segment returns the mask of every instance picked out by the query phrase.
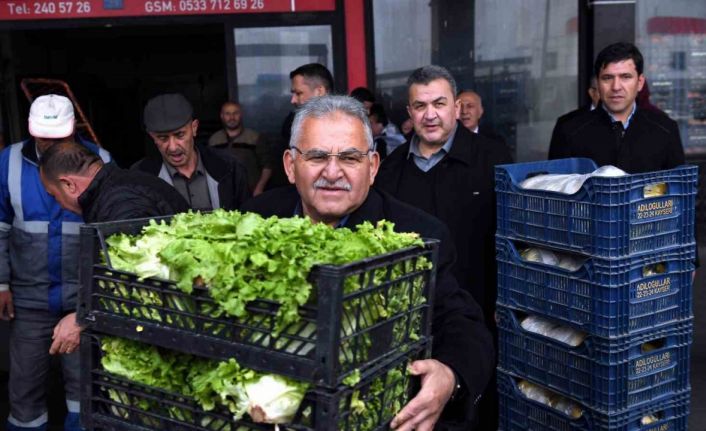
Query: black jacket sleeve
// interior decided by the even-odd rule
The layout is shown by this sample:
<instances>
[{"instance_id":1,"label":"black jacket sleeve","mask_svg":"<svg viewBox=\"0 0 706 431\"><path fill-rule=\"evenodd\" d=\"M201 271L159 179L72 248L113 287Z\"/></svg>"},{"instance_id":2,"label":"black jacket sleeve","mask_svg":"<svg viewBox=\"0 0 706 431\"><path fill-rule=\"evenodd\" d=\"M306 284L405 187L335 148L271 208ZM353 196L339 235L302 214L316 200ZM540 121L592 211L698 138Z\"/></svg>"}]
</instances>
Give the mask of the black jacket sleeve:
<instances>
[{"instance_id":1,"label":"black jacket sleeve","mask_svg":"<svg viewBox=\"0 0 706 431\"><path fill-rule=\"evenodd\" d=\"M670 119L669 122L670 136L668 154L665 169L671 169L684 164L685 162L685 156L678 125L676 122Z\"/></svg>"},{"instance_id":2,"label":"black jacket sleeve","mask_svg":"<svg viewBox=\"0 0 706 431\"><path fill-rule=\"evenodd\" d=\"M461 424L469 424L475 411L475 406L491 377L495 362L495 356L492 337L485 324L483 314L478 304L468 292L460 288L451 272L452 265L455 260L455 249L448 230L444 228L440 234L442 246L439 251L439 262L437 276L432 330L433 340L432 357L453 369L462 381L462 395L447 405L441 418L444 423L457 422Z\"/></svg>"},{"instance_id":3,"label":"black jacket sleeve","mask_svg":"<svg viewBox=\"0 0 706 431\"><path fill-rule=\"evenodd\" d=\"M166 215L172 215L168 213L163 214L153 205L148 202L140 201L132 201L129 205L124 201L118 199L114 199L110 202L105 202L104 205L96 215L96 221L106 221L125 220L139 218L156 217ZM176 213L177 211L172 212Z\"/></svg>"},{"instance_id":4,"label":"black jacket sleeve","mask_svg":"<svg viewBox=\"0 0 706 431\"><path fill-rule=\"evenodd\" d=\"M188 205L178 192L166 183L161 184L162 180L154 179L160 182L152 189L148 189L146 185L126 182L125 184L107 187L97 193L96 200L84 209L84 218L86 222L102 222L151 217L166 216L188 211Z\"/></svg>"},{"instance_id":5,"label":"black jacket sleeve","mask_svg":"<svg viewBox=\"0 0 706 431\"><path fill-rule=\"evenodd\" d=\"M560 117L555 124L552 134L548 154L548 160L558 159L571 157L570 155L569 144L564 134L562 126L563 123Z\"/></svg>"},{"instance_id":6,"label":"black jacket sleeve","mask_svg":"<svg viewBox=\"0 0 706 431\"><path fill-rule=\"evenodd\" d=\"M232 161L233 165L231 168L233 172L232 178L233 196L233 208L229 209L238 209L252 196L248 184L248 180L245 168L236 161Z\"/></svg>"},{"instance_id":7,"label":"black jacket sleeve","mask_svg":"<svg viewBox=\"0 0 706 431\"><path fill-rule=\"evenodd\" d=\"M234 159L222 159L222 163L227 163L227 171L224 176L218 179L218 195L221 201L221 208L231 211L239 209L251 196L248 184L248 177L245 168L241 163Z\"/></svg>"}]
</instances>

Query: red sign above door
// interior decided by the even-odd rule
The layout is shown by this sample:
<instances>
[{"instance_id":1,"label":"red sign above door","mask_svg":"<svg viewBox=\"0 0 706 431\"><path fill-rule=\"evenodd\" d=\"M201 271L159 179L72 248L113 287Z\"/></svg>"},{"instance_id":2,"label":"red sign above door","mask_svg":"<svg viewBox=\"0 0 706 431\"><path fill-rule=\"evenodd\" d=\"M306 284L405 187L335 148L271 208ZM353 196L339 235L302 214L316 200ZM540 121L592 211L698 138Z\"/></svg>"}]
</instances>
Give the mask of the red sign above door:
<instances>
[{"instance_id":1,"label":"red sign above door","mask_svg":"<svg viewBox=\"0 0 706 431\"><path fill-rule=\"evenodd\" d=\"M63 19L90 18L99 18L143 16L204 15L221 14L329 11L335 10L335 0L0 0L0 21L16 20Z\"/></svg>"}]
</instances>

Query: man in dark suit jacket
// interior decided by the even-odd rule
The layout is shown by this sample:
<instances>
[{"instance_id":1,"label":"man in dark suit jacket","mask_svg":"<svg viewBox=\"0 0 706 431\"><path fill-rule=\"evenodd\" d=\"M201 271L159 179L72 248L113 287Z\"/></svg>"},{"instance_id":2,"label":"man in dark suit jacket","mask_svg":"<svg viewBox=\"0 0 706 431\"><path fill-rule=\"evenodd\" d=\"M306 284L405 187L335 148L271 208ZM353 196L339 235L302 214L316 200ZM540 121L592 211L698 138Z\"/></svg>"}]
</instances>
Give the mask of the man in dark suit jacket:
<instances>
[{"instance_id":1,"label":"man in dark suit jacket","mask_svg":"<svg viewBox=\"0 0 706 431\"><path fill-rule=\"evenodd\" d=\"M290 150L284 154L284 165L289 181L296 186L269 191L246 203L243 209L267 216L276 215L282 217L301 215L310 217L312 221L353 228L364 221L376 222L382 219L392 221L399 232L419 232L420 236L441 239L434 304L432 330L433 340L432 359L416 361L411 365L412 372L421 376L422 387L418 395L401 410L392 422L392 427L403 431L415 429L431 430L434 426L444 430L467 430L475 404L483 391L494 368L492 339L483 322L481 310L468 293L460 289L450 271L455 258L454 246L444 225L433 217L371 187L379 166L379 155L375 152L370 125L364 105L347 96L325 96L309 101L298 110L293 123Z\"/></svg>"},{"instance_id":2,"label":"man in dark suit jacket","mask_svg":"<svg viewBox=\"0 0 706 431\"><path fill-rule=\"evenodd\" d=\"M447 225L454 238L459 257L453 271L461 287L469 292L483 308L489 327L494 328L495 292L495 249L494 240L495 226L494 165L510 163L510 155L503 147L480 134L471 132L455 119L455 83L446 70L437 66L428 66L414 71L409 80L409 111L415 127L415 135L385 160L375 182L378 186L397 198L437 217Z\"/></svg>"},{"instance_id":3,"label":"man in dark suit jacket","mask_svg":"<svg viewBox=\"0 0 706 431\"><path fill-rule=\"evenodd\" d=\"M587 157L593 159L599 166L608 165L616 166L631 174L669 169L685 163L684 153L677 124L667 116L637 107L636 98L644 83L643 58L640 52L634 45L627 43L617 43L607 47L598 54L594 67L601 103L599 107L589 112L581 113L567 120L557 122L550 146L549 158Z\"/></svg>"},{"instance_id":4,"label":"man in dark suit jacket","mask_svg":"<svg viewBox=\"0 0 706 431\"><path fill-rule=\"evenodd\" d=\"M465 127L456 118L461 102L455 98L456 92L455 80L447 70L438 66L426 66L414 71L407 80L409 97L408 112L414 124L415 134L410 141L400 147L384 161L376 181L379 187L401 200L438 218L448 226L458 252L458 258L452 270L461 288L469 292L482 307L487 327L495 332L495 303L497 294L495 252L496 208L494 188L494 165L512 162L505 146ZM491 382L479 409L480 429L497 429L497 403L495 385Z\"/></svg>"}]
</instances>

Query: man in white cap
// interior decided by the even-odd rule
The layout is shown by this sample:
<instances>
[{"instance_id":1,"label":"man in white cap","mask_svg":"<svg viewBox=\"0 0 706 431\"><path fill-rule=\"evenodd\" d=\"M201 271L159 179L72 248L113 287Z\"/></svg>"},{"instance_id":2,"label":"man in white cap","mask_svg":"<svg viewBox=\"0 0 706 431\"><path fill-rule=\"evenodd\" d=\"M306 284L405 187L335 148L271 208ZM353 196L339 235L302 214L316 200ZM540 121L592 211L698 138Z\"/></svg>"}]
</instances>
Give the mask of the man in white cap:
<instances>
[{"instance_id":1,"label":"man in white cap","mask_svg":"<svg viewBox=\"0 0 706 431\"><path fill-rule=\"evenodd\" d=\"M31 105L28 126L32 138L12 145L0 153L0 318L10 321L10 365L9 388L10 411L6 430L45 430L47 426L46 385L51 355L60 354L68 409L64 430L69 431L79 430L79 354L78 349L80 328L76 320L76 298L78 286L78 252L80 216L62 209L41 183L38 161L46 150L57 143L75 141L98 153L107 163L110 159L109 153L74 135L75 120L72 103L66 97L58 95L46 95L37 98Z\"/></svg>"}]
</instances>

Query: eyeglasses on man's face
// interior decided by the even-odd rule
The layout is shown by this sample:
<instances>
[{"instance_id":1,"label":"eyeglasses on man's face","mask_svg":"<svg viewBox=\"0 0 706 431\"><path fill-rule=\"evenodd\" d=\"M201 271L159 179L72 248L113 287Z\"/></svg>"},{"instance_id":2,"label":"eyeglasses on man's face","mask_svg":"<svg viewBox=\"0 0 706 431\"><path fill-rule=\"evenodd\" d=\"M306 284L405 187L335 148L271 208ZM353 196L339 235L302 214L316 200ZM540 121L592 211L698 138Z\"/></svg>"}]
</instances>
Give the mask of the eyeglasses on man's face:
<instances>
[{"instance_id":1,"label":"eyeglasses on man's face","mask_svg":"<svg viewBox=\"0 0 706 431\"><path fill-rule=\"evenodd\" d=\"M343 152L335 153L328 152L321 150L310 150L305 152L301 151L297 146L289 147L298 152L306 162L315 165L320 165L322 166L328 164L331 157L336 157L341 164L345 166L356 166L362 163L372 150L364 152L355 149L342 151Z\"/></svg>"}]
</instances>

